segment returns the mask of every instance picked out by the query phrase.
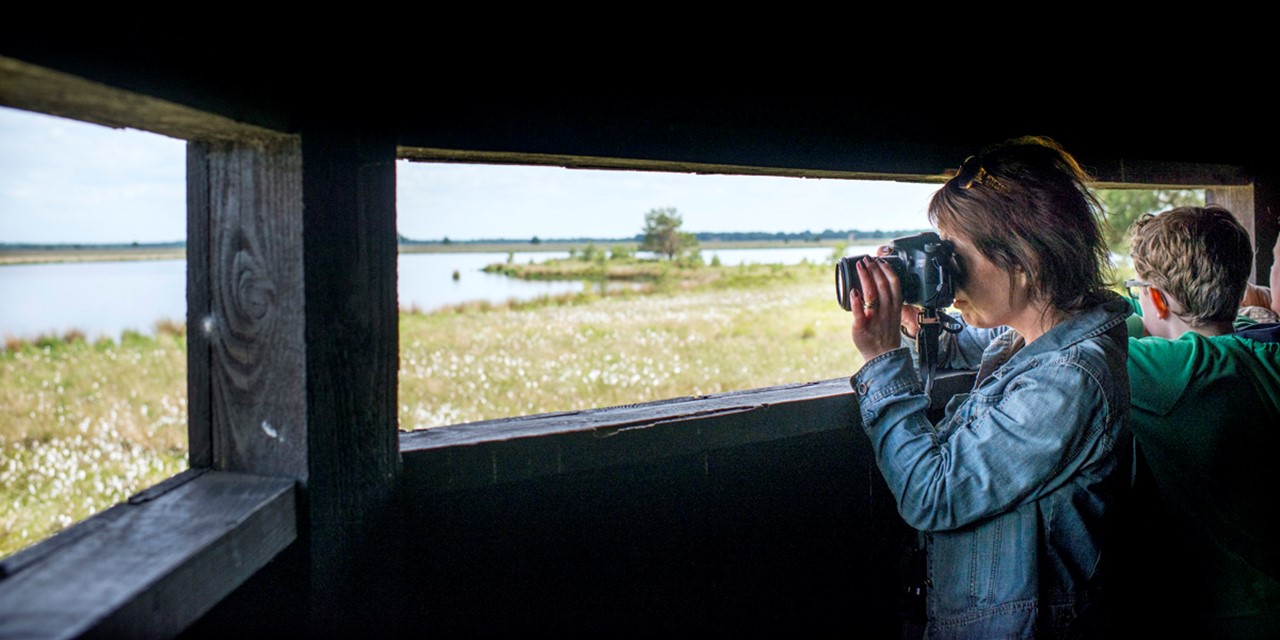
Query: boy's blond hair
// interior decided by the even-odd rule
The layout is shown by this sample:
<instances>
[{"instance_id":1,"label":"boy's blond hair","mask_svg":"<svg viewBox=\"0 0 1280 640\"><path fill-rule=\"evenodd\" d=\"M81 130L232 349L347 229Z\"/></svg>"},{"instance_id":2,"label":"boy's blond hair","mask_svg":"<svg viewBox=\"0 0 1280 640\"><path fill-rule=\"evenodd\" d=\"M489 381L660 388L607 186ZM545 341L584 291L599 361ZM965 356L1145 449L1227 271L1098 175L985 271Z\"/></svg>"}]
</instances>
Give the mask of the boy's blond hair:
<instances>
[{"instance_id":1,"label":"boy's blond hair","mask_svg":"<svg viewBox=\"0 0 1280 640\"><path fill-rule=\"evenodd\" d=\"M1131 254L1137 275L1173 298L1181 308L1170 307L1172 311L1194 328L1213 322L1231 322L1236 318L1251 269L1253 252L1249 235L1231 213L1221 206L1210 205L1206 207L1180 207L1155 215L1142 216L1130 228Z\"/></svg>"}]
</instances>

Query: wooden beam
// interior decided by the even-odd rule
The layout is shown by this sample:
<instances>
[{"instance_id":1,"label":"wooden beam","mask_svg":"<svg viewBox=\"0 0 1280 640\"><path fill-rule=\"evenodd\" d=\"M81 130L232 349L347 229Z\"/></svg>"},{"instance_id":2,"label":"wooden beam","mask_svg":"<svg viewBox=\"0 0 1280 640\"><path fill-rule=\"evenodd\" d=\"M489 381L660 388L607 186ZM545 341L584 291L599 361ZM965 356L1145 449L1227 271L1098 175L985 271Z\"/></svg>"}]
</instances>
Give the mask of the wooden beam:
<instances>
[{"instance_id":1,"label":"wooden beam","mask_svg":"<svg viewBox=\"0 0 1280 640\"><path fill-rule=\"evenodd\" d=\"M1230 165L1142 160L1121 158L1101 161L1086 167L1096 181L1095 188L1112 188L1128 186L1143 186L1151 188L1170 189L1203 188L1218 186L1231 186L1242 187L1250 184L1251 176L1243 167Z\"/></svg>"},{"instance_id":2,"label":"wooden beam","mask_svg":"<svg viewBox=\"0 0 1280 640\"><path fill-rule=\"evenodd\" d=\"M214 469L286 476L306 482L308 474L307 454L302 223L301 146L296 137L281 137L271 140L193 142L188 145L188 383L192 466L210 465Z\"/></svg>"},{"instance_id":3,"label":"wooden beam","mask_svg":"<svg viewBox=\"0 0 1280 640\"><path fill-rule=\"evenodd\" d=\"M392 137L355 135L316 126L300 135L263 140L191 142L188 155L189 227L189 401L192 466L292 477L301 483L300 531L302 574L307 576L313 614L320 619L341 611L327 605L344 587L353 563L376 544L398 483L399 461L397 433L398 309L396 289L395 148Z\"/></svg>"},{"instance_id":4,"label":"wooden beam","mask_svg":"<svg viewBox=\"0 0 1280 640\"><path fill-rule=\"evenodd\" d=\"M751 175L807 178L942 183L950 176L945 169L933 164L923 164L912 173L890 172L884 167L871 162L864 163L860 169L847 168L841 169L795 166L764 166L736 165L587 156L561 155L545 153L529 153L465 151L400 146L397 153L400 158L416 162L459 163L507 165L514 164L628 171L650 171L715 175ZM936 169L936 173L926 173L930 169Z\"/></svg>"},{"instance_id":5,"label":"wooden beam","mask_svg":"<svg viewBox=\"0 0 1280 640\"><path fill-rule=\"evenodd\" d=\"M1256 230L1257 211L1255 207L1254 189L1251 185L1242 187L1214 187L1205 190L1205 204L1216 204L1229 210L1249 234L1257 255L1258 240ZM1257 283L1258 273L1255 266L1249 277L1250 282ZM1262 284L1266 285L1266 272L1263 270L1263 280Z\"/></svg>"},{"instance_id":6,"label":"wooden beam","mask_svg":"<svg viewBox=\"0 0 1280 640\"><path fill-rule=\"evenodd\" d=\"M1263 173L1248 187L1215 187L1206 190L1206 203L1220 205L1230 210L1249 233L1254 251L1254 261L1249 282L1269 287L1270 270L1273 260L1273 251L1280 228L1280 175Z\"/></svg>"},{"instance_id":7,"label":"wooden beam","mask_svg":"<svg viewBox=\"0 0 1280 640\"><path fill-rule=\"evenodd\" d=\"M143 492L123 504L77 524L59 534L8 558L0 568L0 638L71 638L83 636L145 638L171 637L180 633L279 553L296 538L294 484L290 479L196 471Z\"/></svg>"},{"instance_id":8,"label":"wooden beam","mask_svg":"<svg viewBox=\"0 0 1280 640\"><path fill-rule=\"evenodd\" d=\"M395 223L395 148L393 136L355 135L339 130L305 127L302 138L303 220L300 239L304 248L307 445L308 455L309 541L321 594L342 586L343 575L358 552L386 531L377 531L391 506L399 474L397 390L398 386L399 311L397 301L397 237Z\"/></svg>"},{"instance_id":9,"label":"wooden beam","mask_svg":"<svg viewBox=\"0 0 1280 640\"><path fill-rule=\"evenodd\" d=\"M1254 280L1257 284L1268 285L1274 257L1274 249L1280 236L1280 167L1272 167L1259 173L1254 185L1254 217L1251 231L1253 235L1255 251L1255 265ZM1272 295L1280 295L1274 290Z\"/></svg>"},{"instance_id":10,"label":"wooden beam","mask_svg":"<svg viewBox=\"0 0 1280 640\"><path fill-rule=\"evenodd\" d=\"M626 406L518 417L407 432L400 435L407 494L418 500L426 495L496 485L589 470L650 464L657 460L809 435L834 428L858 429L858 418L848 381L844 378L703 396L679 398ZM959 371L940 374L933 388L936 407L944 406L946 399L971 387L973 372Z\"/></svg>"},{"instance_id":11,"label":"wooden beam","mask_svg":"<svg viewBox=\"0 0 1280 640\"><path fill-rule=\"evenodd\" d=\"M127 91L85 78L0 56L0 105L79 120L114 128L132 128L180 139L216 139L243 140L258 137L271 138L279 135L273 131L155 97Z\"/></svg>"}]
</instances>

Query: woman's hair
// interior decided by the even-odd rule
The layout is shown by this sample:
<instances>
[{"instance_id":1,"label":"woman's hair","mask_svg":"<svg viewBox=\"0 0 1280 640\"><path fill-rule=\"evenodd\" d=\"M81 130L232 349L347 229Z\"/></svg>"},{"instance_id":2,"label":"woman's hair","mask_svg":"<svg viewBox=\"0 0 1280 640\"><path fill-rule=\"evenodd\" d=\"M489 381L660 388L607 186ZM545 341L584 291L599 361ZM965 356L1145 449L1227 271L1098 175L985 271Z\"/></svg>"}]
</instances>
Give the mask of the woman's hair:
<instances>
[{"instance_id":1,"label":"woman's hair","mask_svg":"<svg viewBox=\"0 0 1280 640\"><path fill-rule=\"evenodd\" d=\"M1047 301L1052 308L1069 312L1095 305L1098 293L1105 288L1111 271L1110 256L1101 225L1104 210L1087 184L1093 180L1059 144L1047 137L1027 136L988 147L965 161L956 175L933 195L928 210L930 221L939 228L969 239L983 256L1011 274L1018 268L1026 274L1030 299Z\"/></svg>"},{"instance_id":2,"label":"woman's hair","mask_svg":"<svg viewBox=\"0 0 1280 640\"><path fill-rule=\"evenodd\" d=\"M1180 207L1155 215L1144 216L1135 221L1128 231L1131 241L1131 256L1138 276L1167 293L1183 307L1176 314L1194 328L1213 322L1232 322L1235 318L1251 272L1253 250L1248 233L1227 209L1211 205L1206 207Z\"/></svg>"}]
</instances>

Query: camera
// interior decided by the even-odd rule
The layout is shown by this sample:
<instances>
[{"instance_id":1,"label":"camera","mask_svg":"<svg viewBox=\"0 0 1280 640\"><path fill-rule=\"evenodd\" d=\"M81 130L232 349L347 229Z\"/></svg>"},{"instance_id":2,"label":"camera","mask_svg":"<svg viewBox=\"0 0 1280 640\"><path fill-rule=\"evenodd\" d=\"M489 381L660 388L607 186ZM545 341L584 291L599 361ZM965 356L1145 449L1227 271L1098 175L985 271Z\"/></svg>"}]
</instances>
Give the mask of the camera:
<instances>
[{"instance_id":1,"label":"camera","mask_svg":"<svg viewBox=\"0 0 1280 640\"><path fill-rule=\"evenodd\" d=\"M954 302L955 289L960 279L960 273L954 257L954 247L951 242L942 240L934 231L894 238L889 245L893 250L892 255L880 256L882 260L889 264L900 281L904 302L934 310L947 307ZM861 290L861 285L855 265L866 256L842 257L836 264L835 277L837 301L844 310L851 311L850 288Z\"/></svg>"}]
</instances>

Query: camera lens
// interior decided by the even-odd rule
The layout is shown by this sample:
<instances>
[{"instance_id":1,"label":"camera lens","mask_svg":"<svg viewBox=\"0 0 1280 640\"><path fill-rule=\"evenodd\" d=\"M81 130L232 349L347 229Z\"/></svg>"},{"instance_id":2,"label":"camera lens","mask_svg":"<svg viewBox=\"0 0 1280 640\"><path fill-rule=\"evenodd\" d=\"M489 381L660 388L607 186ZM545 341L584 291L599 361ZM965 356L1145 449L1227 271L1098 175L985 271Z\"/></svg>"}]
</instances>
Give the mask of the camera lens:
<instances>
[{"instance_id":1,"label":"camera lens","mask_svg":"<svg viewBox=\"0 0 1280 640\"><path fill-rule=\"evenodd\" d=\"M849 294L851 289L855 289L861 292L861 282L856 269L857 263L871 256L863 255L842 258L837 264L835 273L837 301L844 310L849 311L853 308ZM902 257L894 255L878 258L888 264L901 279L905 273L905 264Z\"/></svg>"},{"instance_id":2,"label":"camera lens","mask_svg":"<svg viewBox=\"0 0 1280 640\"><path fill-rule=\"evenodd\" d=\"M851 311L851 303L849 293L851 288L856 288L860 290L860 284L856 272L856 262L866 256L843 257L836 263L835 270L836 298L839 305L846 311Z\"/></svg>"}]
</instances>

